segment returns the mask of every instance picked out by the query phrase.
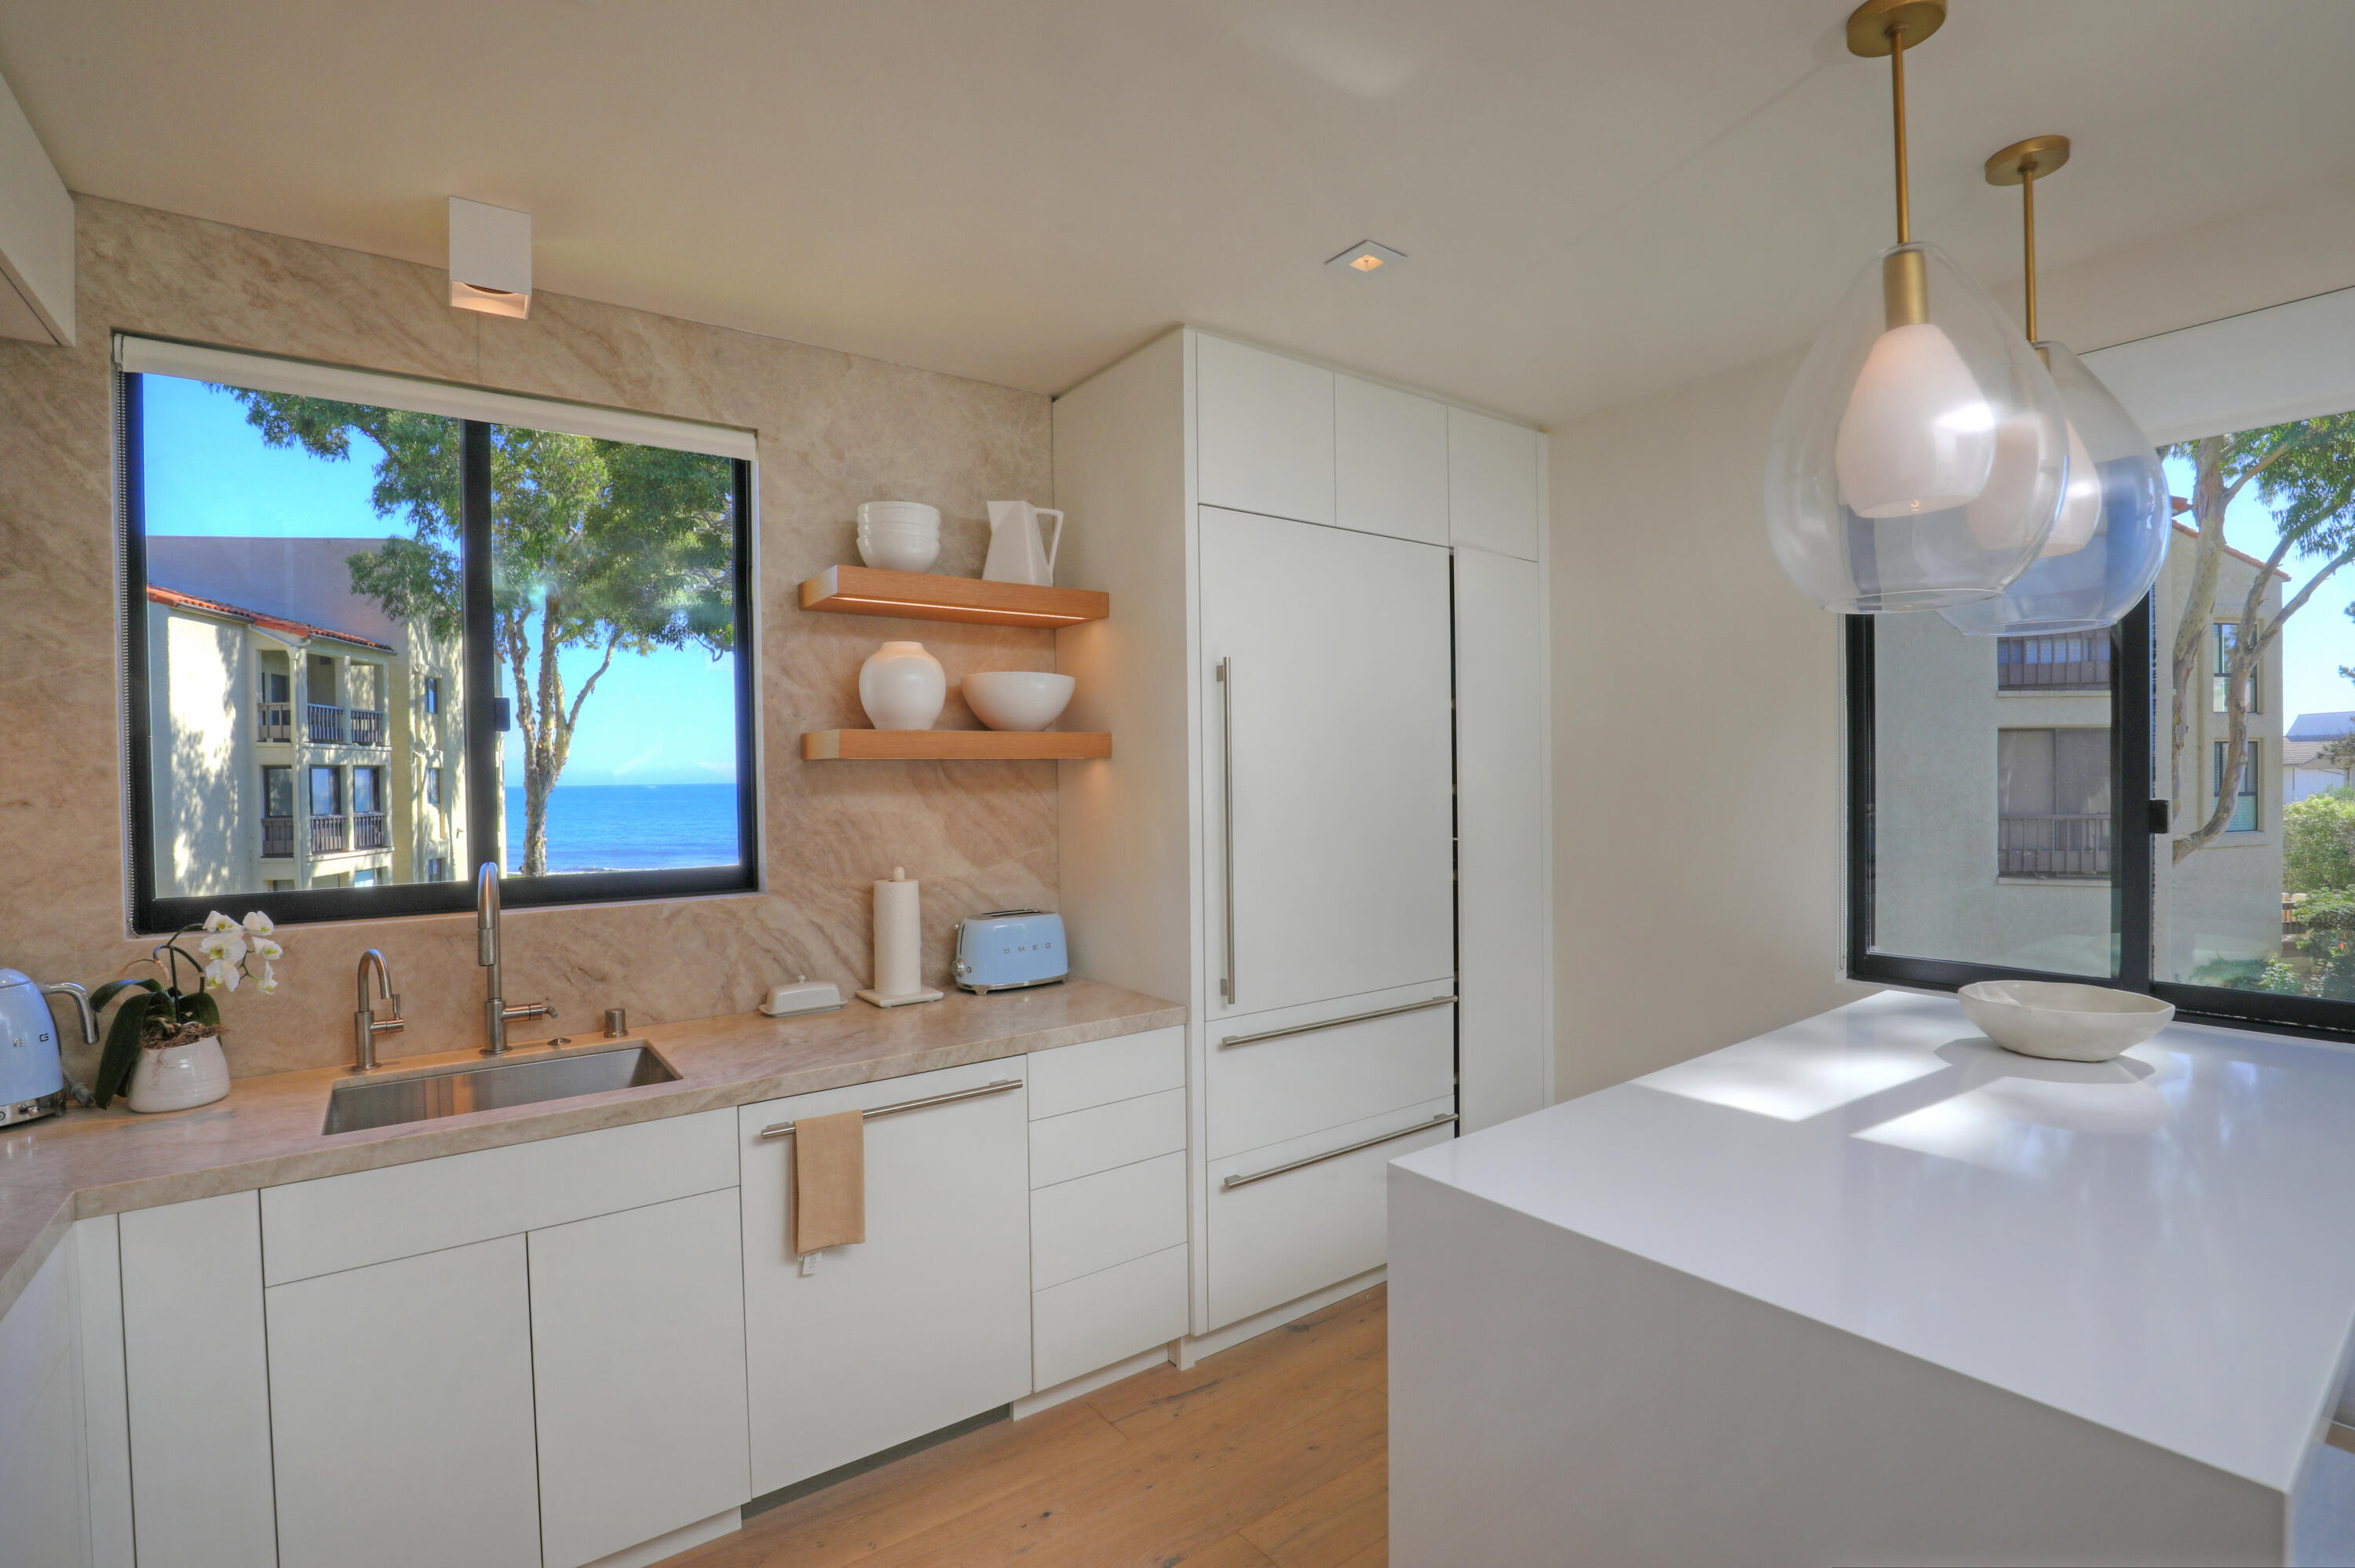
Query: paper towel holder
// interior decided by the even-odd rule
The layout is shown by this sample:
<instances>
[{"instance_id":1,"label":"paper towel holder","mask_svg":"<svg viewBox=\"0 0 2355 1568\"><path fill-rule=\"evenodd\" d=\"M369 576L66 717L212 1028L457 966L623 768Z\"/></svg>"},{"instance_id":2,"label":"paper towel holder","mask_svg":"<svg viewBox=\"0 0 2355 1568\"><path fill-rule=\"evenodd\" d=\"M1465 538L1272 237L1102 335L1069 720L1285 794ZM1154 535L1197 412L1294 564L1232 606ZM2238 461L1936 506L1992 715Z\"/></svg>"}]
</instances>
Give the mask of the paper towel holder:
<instances>
[{"instance_id":1,"label":"paper towel holder","mask_svg":"<svg viewBox=\"0 0 2355 1568\"><path fill-rule=\"evenodd\" d=\"M858 991L858 998L878 1007L888 1008L943 1000L943 992L921 985L921 885L908 878L903 866L895 866L890 880L874 883L874 987ZM896 960L905 961L907 979L914 982L914 989L886 992L881 989Z\"/></svg>"}]
</instances>

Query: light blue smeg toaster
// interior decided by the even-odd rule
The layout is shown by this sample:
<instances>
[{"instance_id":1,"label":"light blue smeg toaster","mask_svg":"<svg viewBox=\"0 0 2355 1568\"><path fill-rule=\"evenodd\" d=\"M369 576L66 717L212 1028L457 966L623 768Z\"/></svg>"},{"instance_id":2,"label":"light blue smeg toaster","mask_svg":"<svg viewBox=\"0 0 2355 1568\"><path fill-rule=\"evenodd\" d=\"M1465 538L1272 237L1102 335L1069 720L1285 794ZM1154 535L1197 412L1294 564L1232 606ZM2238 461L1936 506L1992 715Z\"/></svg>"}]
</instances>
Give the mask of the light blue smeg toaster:
<instances>
[{"instance_id":1,"label":"light blue smeg toaster","mask_svg":"<svg viewBox=\"0 0 2355 1568\"><path fill-rule=\"evenodd\" d=\"M1060 914L1033 910L1001 910L970 916L960 922L954 973L958 987L977 993L1052 983L1068 978L1069 969L1064 927Z\"/></svg>"}]
</instances>

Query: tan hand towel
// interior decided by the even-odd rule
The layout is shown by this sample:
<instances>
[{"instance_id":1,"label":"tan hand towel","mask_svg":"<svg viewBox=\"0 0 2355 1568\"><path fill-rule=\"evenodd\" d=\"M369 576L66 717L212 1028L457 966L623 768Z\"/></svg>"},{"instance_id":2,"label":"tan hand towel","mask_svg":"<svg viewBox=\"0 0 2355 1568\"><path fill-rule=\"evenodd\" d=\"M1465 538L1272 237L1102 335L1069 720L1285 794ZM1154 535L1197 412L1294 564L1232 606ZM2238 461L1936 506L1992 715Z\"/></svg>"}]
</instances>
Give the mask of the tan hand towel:
<instances>
[{"instance_id":1,"label":"tan hand towel","mask_svg":"<svg viewBox=\"0 0 2355 1568\"><path fill-rule=\"evenodd\" d=\"M797 1119L794 1133L794 1193L792 1248L797 1255L865 1240L863 1114L856 1111Z\"/></svg>"}]
</instances>

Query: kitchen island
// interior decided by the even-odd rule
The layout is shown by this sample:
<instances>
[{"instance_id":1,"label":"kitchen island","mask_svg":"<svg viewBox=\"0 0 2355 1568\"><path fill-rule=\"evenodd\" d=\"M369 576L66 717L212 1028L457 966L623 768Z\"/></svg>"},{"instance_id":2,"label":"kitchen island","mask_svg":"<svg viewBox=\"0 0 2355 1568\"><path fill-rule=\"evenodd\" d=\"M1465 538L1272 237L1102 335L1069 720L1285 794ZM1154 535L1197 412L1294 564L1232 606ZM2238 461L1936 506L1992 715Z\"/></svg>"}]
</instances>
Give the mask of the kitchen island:
<instances>
[{"instance_id":1,"label":"kitchen island","mask_svg":"<svg viewBox=\"0 0 2355 1568\"><path fill-rule=\"evenodd\" d=\"M1391 1166L1391 1561L1403 1565L1916 1563L2315 1563L2349 1561L2355 1457L2330 1446L2355 1306L2355 1051L2278 1036L2176 1023L2114 1064L2047 1063L1995 1048L1949 999L1888 992L1612 1088L1408 1156Z\"/></svg>"}]
</instances>

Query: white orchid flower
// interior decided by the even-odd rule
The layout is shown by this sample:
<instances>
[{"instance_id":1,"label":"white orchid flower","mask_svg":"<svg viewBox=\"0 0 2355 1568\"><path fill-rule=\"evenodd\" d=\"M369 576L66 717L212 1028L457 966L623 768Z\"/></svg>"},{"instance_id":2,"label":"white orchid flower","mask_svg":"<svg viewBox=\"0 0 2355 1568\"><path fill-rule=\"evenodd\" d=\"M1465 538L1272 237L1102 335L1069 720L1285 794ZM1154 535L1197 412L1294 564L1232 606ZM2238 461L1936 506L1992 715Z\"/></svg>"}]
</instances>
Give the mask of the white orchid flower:
<instances>
[{"instance_id":1,"label":"white orchid flower","mask_svg":"<svg viewBox=\"0 0 2355 1568\"><path fill-rule=\"evenodd\" d=\"M267 935L256 935L250 939L250 946L253 954L265 960L273 960L283 956L282 947Z\"/></svg>"},{"instance_id":2,"label":"white orchid flower","mask_svg":"<svg viewBox=\"0 0 2355 1568\"><path fill-rule=\"evenodd\" d=\"M204 985L207 990L223 990L233 991L237 989L242 977L242 972L237 964L226 959L217 959L206 966L204 972Z\"/></svg>"},{"instance_id":3,"label":"white orchid flower","mask_svg":"<svg viewBox=\"0 0 2355 1568\"><path fill-rule=\"evenodd\" d=\"M275 977L273 968L265 961L262 975L256 983L260 991L266 995L274 994L278 988L279 983Z\"/></svg>"},{"instance_id":4,"label":"white orchid flower","mask_svg":"<svg viewBox=\"0 0 2355 1568\"><path fill-rule=\"evenodd\" d=\"M227 928L206 935L197 942L197 950L208 959L234 966L244 959L248 950L246 942L236 926L232 925Z\"/></svg>"},{"instance_id":5,"label":"white orchid flower","mask_svg":"<svg viewBox=\"0 0 2355 1568\"><path fill-rule=\"evenodd\" d=\"M245 931L258 937L269 937L274 933L274 924L265 912L250 911L243 916L242 927Z\"/></svg>"},{"instance_id":6,"label":"white orchid flower","mask_svg":"<svg viewBox=\"0 0 2355 1568\"><path fill-rule=\"evenodd\" d=\"M239 929L238 923L220 912L215 911L208 915L203 928L208 933L228 932Z\"/></svg>"}]
</instances>

